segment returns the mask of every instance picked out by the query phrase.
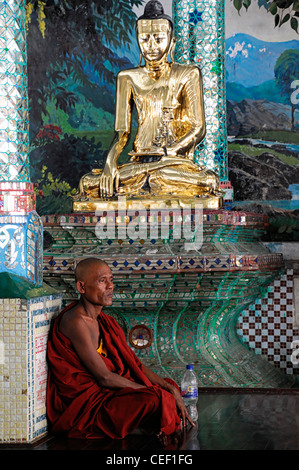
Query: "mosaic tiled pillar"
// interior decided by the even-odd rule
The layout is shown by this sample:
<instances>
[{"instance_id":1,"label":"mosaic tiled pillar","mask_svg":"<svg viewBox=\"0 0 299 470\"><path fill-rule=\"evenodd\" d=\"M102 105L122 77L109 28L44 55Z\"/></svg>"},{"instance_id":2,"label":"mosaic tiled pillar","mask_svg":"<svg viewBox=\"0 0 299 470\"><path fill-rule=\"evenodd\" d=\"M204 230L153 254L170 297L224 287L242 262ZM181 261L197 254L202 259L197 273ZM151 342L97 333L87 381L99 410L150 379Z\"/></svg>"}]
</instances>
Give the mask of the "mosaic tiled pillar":
<instances>
[{"instance_id":1,"label":"mosaic tiled pillar","mask_svg":"<svg viewBox=\"0 0 299 470\"><path fill-rule=\"evenodd\" d=\"M28 152L28 110L25 17L25 0L3 0L0 5L0 442L12 443L19 442L30 442L44 434L47 430L45 401L47 370L45 353L47 336L52 316L60 309L61 297L42 285L43 239L43 228L40 217L35 211L35 195L30 178Z\"/></svg>"},{"instance_id":2,"label":"mosaic tiled pillar","mask_svg":"<svg viewBox=\"0 0 299 470\"><path fill-rule=\"evenodd\" d=\"M228 180L227 147L226 103L225 88L225 68L224 64L225 54L224 13L224 0L173 0L173 16L177 43L176 47L175 60L181 63L195 63L200 67L203 77L204 99L206 123L206 137L196 150L196 159L198 163L216 171L219 175L222 188L227 191L226 199L232 199L232 189Z\"/></svg>"},{"instance_id":3,"label":"mosaic tiled pillar","mask_svg":"<svg viewBox=\"0 0 299 470\"><path fill-rule=\"evenodd\" d=\"M28 135L29 131L28 110L26 37L25 22L25 0L5 0L0 3L0 246L1 250L0 259L0 272L23 277L27 279L35 285L40 286L42 282L41 258L42 254L42 230L38 215L34 213L35 207L35 195L30 178L28 150Z\"/></svg>"},{"instance_id":4,"label":"mosaic tiled pillar","mask_svg":"<svg viewBox=\"0 0 299 470\"><path fill-rule=\"evenodd\" d=\"M25 18L25 6L23 1L11 0L1 1L0 12L0 124L1 133L0 156L0 169L1 181L20 181L29 182L28 139L28 105L27 90L26 57Z\"/></svg>"},{"instance_id":5,"label":"mosaic tiled pillar","mask_svg":"<svg viewBox=\"0 0 299 470\"><path fill-rule=\"evenodd\" d=\"M45 401L47 376L46 357L46 342L51 319L60 308L60 295L52 294L47 296L35 297L28 299L19 298L13 299L0 299L0 328L1 332L0 353L0 442L7 443L31 442L45 434L47 430L46 410Z\"/></svg>"}]
</instances>

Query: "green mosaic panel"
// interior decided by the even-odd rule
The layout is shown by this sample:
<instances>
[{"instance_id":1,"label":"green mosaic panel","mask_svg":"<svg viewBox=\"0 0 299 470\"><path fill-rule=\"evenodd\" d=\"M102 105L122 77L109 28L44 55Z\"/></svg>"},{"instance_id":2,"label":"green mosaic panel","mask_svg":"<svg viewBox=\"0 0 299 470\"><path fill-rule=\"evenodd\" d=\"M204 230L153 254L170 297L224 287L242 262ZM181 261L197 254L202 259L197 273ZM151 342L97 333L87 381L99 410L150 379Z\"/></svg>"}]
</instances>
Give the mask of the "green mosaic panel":
<instances>
[{"instance_id":1,"label":"green mosaic panel","mask_svg":"<svg viewBox=\"0 0 299 470\"><path fill-rule=\"evenodd\" d=\"M65 305L78 298L74 280L74 268L79 259L89 256L97 256L105 260L112 269L115 284L113 305L104 309L120 323L129 343L134 327L142 325L151 331L152 341L143 349L130 344L142 362L163 377L170 377L179 383L187 363L193 363L201 387L220 387L235 386L266 387L289 386L289 379L278 370L244 346L237 335L236 326L240 313L261 296L283 266L281 254L271 254L259 240L265 229L267 220L264 216L241 212L205 210L203 214L203 244L199 250L186 250L183 239L146 238L133 240L129 238L117 239L97 239L96 232L97 218L77 214L44 216L45 243L43 266L44 282L61 293ZM172 217L169 226L170 235L177 220ZM169 215L162 213L159 222L165 223Z\"/></svg>"},{"instance_id":2,"label":"green mosaic panel","mask_svg":"<svg viewBox=\"0 0 299 470\"><path fill-rule=\"evenodd\" d=\"M207 130L205 139L196 149L195 158L198 163L217 172L221 181L228 181L227 150L226 101L225 92L225 68L224 63L225 55L224 16L224 0L173 0L173 16L175 27L175 34L177 41L175 60L180 63L195 63L200 67L203 78L205 113Z\"/></svg>"},{"instance_id":3,"label":"green mosaic panel","mask_svg":"<svg viewBox=\"0 0 299 470\"><path fill-rule=\"evenodd\" d=\"M26 45L25 14L25 1L5 0L0 3L0 181L29 181L28 136L29 119L28 113L27 68Z\"/></svg>"},{"instance_id":4,"label":"green mosaic panel","mask_svg":"<svg viewBox=\"0 0 299 470\"><path fill-rule=\"evenodd\" d=\"M122 326L129 341L129 332L134 326L143 324L150 328L153 334L153 342L148 348L135 351L143 362L158 373L172 378L179 383L187 363L193 363L201 387L214 386L270 386L277 384L284 386L289 383L285 376L251 351L244 347L236 333L235 324L241 312L266 290L268 283L275 278L276 273L269 271L262 272L231 272L224 275L213 273L165 276L161 274L153 276L147 275L138 276L137 274L123 278L117 275L115 279L115 300L112 307L106 309ZM151 286L157 284L157 290L164 293L157 300L150 295Z\"/></svg>"}]
</instances>

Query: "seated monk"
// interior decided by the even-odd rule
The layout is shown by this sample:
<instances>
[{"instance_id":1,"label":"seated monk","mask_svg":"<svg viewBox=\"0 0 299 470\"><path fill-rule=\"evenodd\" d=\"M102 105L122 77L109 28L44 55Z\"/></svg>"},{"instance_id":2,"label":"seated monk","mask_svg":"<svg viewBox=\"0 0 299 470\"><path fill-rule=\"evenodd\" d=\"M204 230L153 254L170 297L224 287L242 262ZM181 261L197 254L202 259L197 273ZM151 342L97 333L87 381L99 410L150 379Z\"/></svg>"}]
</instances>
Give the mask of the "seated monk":
<instances>
[{"instance_id":1,"label":"seated monk","mask_svg":"<svg viewBox=\"0 0 299 470\"><path fill-rule=\"evenodd\" d=\"M138 429L169 435L180 429L181 423L186 426L189 422L193 425L182 399L178 388L173 381L163 379L141 363L126 342L124 332L114 319L102 312L102 307L112 305L113 279L111 271L106 263L96 258L89 258L79 262L75 271L77 291L81 294L80 299L63 310L54 321L48 340L48 363L47 414L50 430L55 433L66 433L69 438L98 438L109 437L115 439L120 439Z\"/></svg>"}]
</instances>

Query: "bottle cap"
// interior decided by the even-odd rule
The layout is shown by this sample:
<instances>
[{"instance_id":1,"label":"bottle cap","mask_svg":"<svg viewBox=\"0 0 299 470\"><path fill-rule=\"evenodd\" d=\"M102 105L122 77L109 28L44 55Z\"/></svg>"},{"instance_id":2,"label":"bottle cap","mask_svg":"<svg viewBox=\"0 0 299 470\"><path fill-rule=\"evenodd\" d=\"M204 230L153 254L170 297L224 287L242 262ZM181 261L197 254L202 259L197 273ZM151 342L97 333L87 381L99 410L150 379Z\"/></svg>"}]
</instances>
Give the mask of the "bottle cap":
<instances>
[{"instance_id":1,"label":"bottle cap","mask_svg":"<svg viewBox=\"0 0 299 470\"><path fill-rule=\"evenodd\" d=\"M193 370L193 365L188 365L187 364L186 369Z\"/></svg>"}]
</instances>

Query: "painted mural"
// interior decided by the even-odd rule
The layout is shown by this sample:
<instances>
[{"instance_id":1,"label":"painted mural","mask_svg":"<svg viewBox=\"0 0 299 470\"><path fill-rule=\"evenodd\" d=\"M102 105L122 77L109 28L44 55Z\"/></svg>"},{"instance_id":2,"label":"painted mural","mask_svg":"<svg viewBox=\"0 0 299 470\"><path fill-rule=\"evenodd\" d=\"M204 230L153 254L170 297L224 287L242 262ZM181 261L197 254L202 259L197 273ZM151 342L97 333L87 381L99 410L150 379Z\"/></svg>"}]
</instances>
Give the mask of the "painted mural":
<instances>
[{"instance_id":1,"label":"painted mural","mask_svg":"<svg viewBox=\"0 0 299 470\"><path fill-rule=\"evenodd\" d=\"M251 2L248 9L239 3L226 0L226 86L229 153L229 177L234 188L235 201L234 206L267 213L270 217L270 238L277 240L299 240L299 104L299 69L298 2Z\"/></svg>"},{"instance_id":2,"label":"painted mural","mask_svg":"<svg viewBox=\"0 0 299 470\"><path fill-rule=\"evenodd\" d=\"M115 76L120 69L136 66L139 54L132 38L137 14L132 10L143 4L141 0L107 0L95 1L59 0L35 1L27 0L28 50L28 74L30 109L31 179L35 184L37 195L37 209L40 215L48 213L63 213L71 211L71 196L76 190L81 176L96 166L102 166L113 135L114 113Z\"/></svg>"},{"instance_id":3,"label":"painted mural","mask_svg":"<svg viewBox=\"0 0 299 470\"><path fill-rule=\"evenodd\" d=\"M53 0L39 1L27 0L29 100L30 104L31 177L37 191L37 209L40 214L71 212L71 196L76 190L80 176L96 166L102 166L113 135L115 75L121 69L138 65L139 53L134 34L135 19L143 9L143 0ZM226 72L227 116L229 151L229 178L234 188L234 208L248 208L269 213L272 217L275 237L294 240L299 238L299 73L298 0L252 1L226 0ZM171 14L171 0L162 1L167 14Z\"/></svg>"}]
</instances>

